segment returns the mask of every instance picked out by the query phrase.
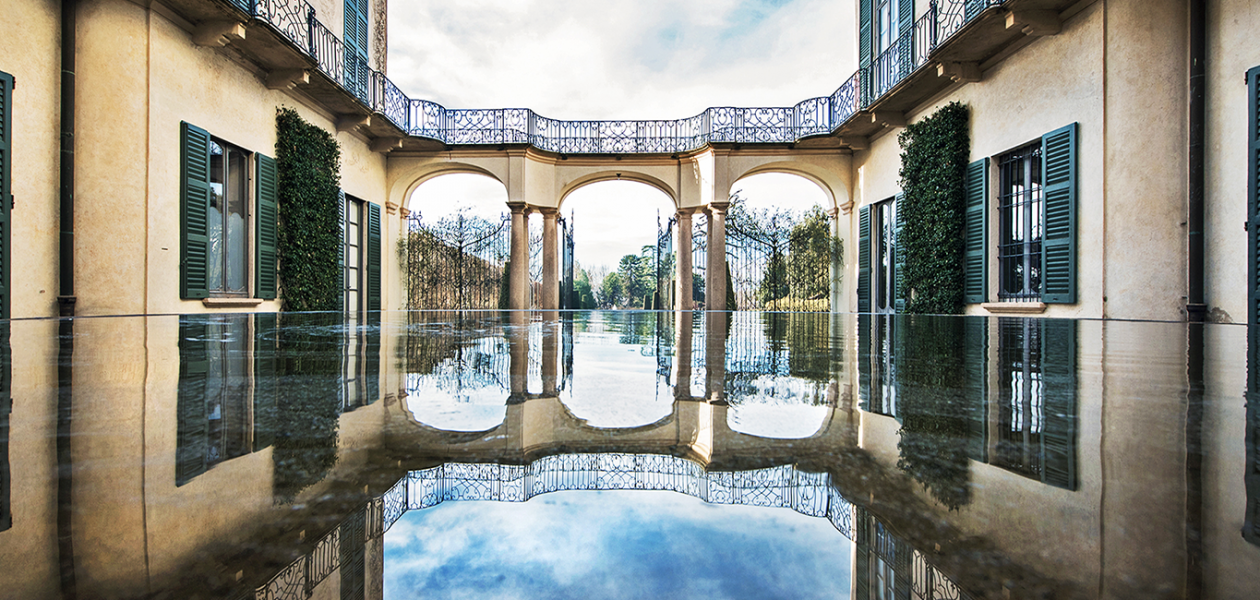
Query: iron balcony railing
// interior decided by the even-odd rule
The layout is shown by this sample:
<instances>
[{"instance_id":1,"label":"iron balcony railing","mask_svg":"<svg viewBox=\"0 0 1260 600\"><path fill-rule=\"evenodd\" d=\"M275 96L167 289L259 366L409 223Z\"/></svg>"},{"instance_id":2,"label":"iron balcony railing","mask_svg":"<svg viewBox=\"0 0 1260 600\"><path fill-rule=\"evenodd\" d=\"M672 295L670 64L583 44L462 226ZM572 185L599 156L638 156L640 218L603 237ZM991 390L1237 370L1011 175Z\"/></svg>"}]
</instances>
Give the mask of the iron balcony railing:
<instances>
[{"instance_id":1,"label":"iron balcony railing","mask_svg":"<svg viewBox=\"0 0 1260 600\"><path fill-rule=\"evenodd\" d=\"M435 140L450 145L490 145L527 144L543 150L565 154L663 154L693 151L711 143L769 144L795 143L805 138L833 133L861 110L877 102L925 64L934 50L990 7L1000 5L1006 0L934 0L908 33L895 40L866 67L858 70L830 95L807 99L791 107L711 107L699 115L673 120L566 121L544 117L528 109L449 109L428 100L410 98L382 73L371 68L366 58L350 49L319 19L315 9L305 0L228 0L231 4L269 26L316 61L319 71L408 135Z\"/></svg>"}]
</instances>

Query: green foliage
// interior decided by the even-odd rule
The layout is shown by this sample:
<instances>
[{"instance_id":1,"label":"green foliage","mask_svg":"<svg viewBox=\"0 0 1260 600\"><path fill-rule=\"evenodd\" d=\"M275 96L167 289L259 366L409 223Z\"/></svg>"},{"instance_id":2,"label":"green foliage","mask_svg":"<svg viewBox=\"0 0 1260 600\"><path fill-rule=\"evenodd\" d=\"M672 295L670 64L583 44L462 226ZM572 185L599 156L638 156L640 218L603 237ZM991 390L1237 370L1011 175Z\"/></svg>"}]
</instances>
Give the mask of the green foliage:
<instances>
[{"instance_id":1,"label":"green foliage","mask_svg":"<svg viewBox=\"0 0 1260 600\"><path fill-rule=\"evenodd\" d=\"M501 278L499 284L498 307L500 309L505 310L510 308L510 285L511 261L509 260L504 263L503 271L504 275Z\"/></svg>"},{"instance_id":2,"label":"green foliage","mask_svg":"<svg viewBox=\"0 0 1260 600\"><path fill-rule=\"evenodd\" d=\"M797 299L814 300L827 300L826 305L821 310L829 310L831 281L831 265L832 257L843 257L843 246L841 240L831 234L829 218L821 208L815 205L791 231L789 239L790 249L786 269L793 297Z\"/></svg>"},{"instance_id":3,"label":"green foliage","mask_svg":"<svg viewBox=\"0 0 1260 600\"><path fill-rule=\"evenodd\" d=\"M929 117L909 126L898 136L902 151L901 184L905 200L898 205L899 217L904 224L899 236L897 252L904 257L901 274L906 313L929 314L957 314L963 310L964 221L965 217L964 179L969 153L969 109L965 106L953 101Z\"/></svg>"},{"instance_id":4,"label":"green foliage","mask_svg":"<svg viewBox=\"0 0 1260 600\"><path fill-rule=\"evenodd\" d=\"M574 292L576 308L583 310L595 309L597 306L589 277L585 270L578 269L574 282Z\"/></svg>"},{"instance_id":5,"label":"green foliage","mask_svg":"<svg viewBox=\"0 0 1260 600\"><path fill-rule=\"evenodd\" d=\"M278 176L278 211L277 249L279 260L279 280L284 311L340 311L344 284L339 260L342 250L339 166L340 148L333 136L326 131L307 122L294 109L278 108L276 158Z\"/></svg>"},{"instance_id":6,"label":"green foliage","mask_svg":"<svg viewBox=\"0 0 1260 600\"><path fill-rule=\"evenodd\" d=\"M788 280L788 268L784 255L776 250L771 255L762 274L761 282L757 291L757 301L763 305L788 296L790 288Z\"/></svg>"},{"instance_id":7,"label":"green foliage","mask_svg":"<svg viewBox=\"0 0 1260 600\"><path fill-rule=\"evenodd\" d=\"M624 298L624 287L621 276L619 272L611 272L605 276L601 285L600 290L599 305L604 308L613 308L619 305Z\"/></svg>"}]
</instances>

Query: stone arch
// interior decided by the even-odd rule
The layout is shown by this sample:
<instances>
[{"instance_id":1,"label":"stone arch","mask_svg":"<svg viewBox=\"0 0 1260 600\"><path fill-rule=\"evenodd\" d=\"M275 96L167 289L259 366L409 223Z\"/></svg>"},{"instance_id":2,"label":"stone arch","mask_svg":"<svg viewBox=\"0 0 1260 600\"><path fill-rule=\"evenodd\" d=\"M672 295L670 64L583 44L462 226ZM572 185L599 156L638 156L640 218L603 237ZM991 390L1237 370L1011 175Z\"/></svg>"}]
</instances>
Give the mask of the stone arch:
<instances>
[{"instance_id":1,"label":"stone arch","mask_svg":"<svg viewBox=\"0 0 1260 600\"><path fill-rule=\"evenodd\" d=\"M567 197L576 190L589 185L606 181L631 181L644 184L659 190L667 196L676 208L679 204L678 192L672 186L659 178L643 173L627 169L602 171L585 175L577 178L563 186L559 193L558 206L562 206Z\"/></svg>"},{"instance_id":2,"label":"stone arch","mask_svg":"<svg viewBox=\"0 0 1260 600\"><path fill-rule=\"evenodd\" d=\"M827 204L824 209L833 209L843 206L849 201L847 187L839 175L831 170L809 163L797 161L774 161L750 167L736 173L731 180L731 188L724 192L729 195L739 181L755 175L774 173L790 174L801 177L817 185L823 191Z\"/></svg>"},{"instance_id":3,"label":"stone arch","mask_svg":"<svg viewBox=\"0 0 1260 600\"><path fill-rule=\"evenodd\" d=\"M390 201L399 206L407 207L411 197L419 186L428 181L440 176L454 174L472 174L485 176L495 180L508 189L508 184L506 174L501 174L492 169L485 166L464 162L434 162L418 165L406 170L394 177L390 189Z\"/></svg>"}]
</instances>

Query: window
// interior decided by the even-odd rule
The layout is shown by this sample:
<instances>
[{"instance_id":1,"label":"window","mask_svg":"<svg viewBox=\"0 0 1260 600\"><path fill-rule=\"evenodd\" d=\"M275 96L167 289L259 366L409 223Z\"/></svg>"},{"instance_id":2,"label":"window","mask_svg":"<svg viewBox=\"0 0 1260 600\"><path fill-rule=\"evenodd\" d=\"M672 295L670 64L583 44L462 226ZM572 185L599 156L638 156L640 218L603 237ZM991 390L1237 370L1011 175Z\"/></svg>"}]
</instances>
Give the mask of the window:
<instances>
[{"instance_id":1,"label":"window","mask_svg":"<svg viewBox=\"0 0 1260 600\"><path fill-rule=\"evenodd\" d=\"M209 293L227 295L247 295L248 223L248 168L250 157L247 152L211 137L210 146L210 185L211 191L207 222L207 232L209 249L207 263Z\"/></svg>"},{"instance_id":2,"label":"window","mask_svg":"<svg viewBox=\"0 0 1260 600\"><path fill-rule=\"evenodd\" d=\"M1040 140L997 157L998 182L996 247L991 247L989 241L990 183L989 159L983 159L968 166L965 176L964 298L967 303L985 303L990 297L989 263L995 255L998 269L997 296L1000 301L1076 304L1076 202L1077 124L1072 124L1043 135Z\"/></svg>"},{"instance_id":3,"label":"window","mask_svg":"<svg viewBox=\"0 0 1260 600\"><path fill-rule=\"evenodd\" d=\"M1041 295L1041 282L1044 199L1042 193L1042 147L1037 143L1004 155L999 160L1000 177L999 216L1000 220L999 257L999 298L1005 300L1039 300Z\"/></svg>"},{"instance_id":4,"label":"window","mask_svg":"<svg viewBox=\"0 0 1260 600\"><path fill-rule=\"evenodd\" d=\"M859 225L859 312L893 313L904 308L904 299L901 294L899 261L903 258L897 254L897 242L901 227L898 210L899 196L864 207L860 210Z\"/></svg>"},{"instance_id":5,"label":"window","mask_svg":"<svg viewBox=\"0 0 1260 600\"><path fill-rule=\"evenodd\" d=\"M876 54L886 51L898 36L897 23L899 12L898 5L900 0L877 0L878 5L877 12L877 37Z\"/></svg>"},{"instance_id":6,"label":"window","mask_svg":"<svg viewBox=\"0 0 1260 600\"><path fill-rule=\"evenodd\" d=\"M261 154L249 152L213 137L206 131L187 123L181 123L181 235L180 290L182 299L203 299L213 296L250 296L250 272L254 275L253 296L262 299L274 299L276 295L276 173L274 160ZM256 170L254 177L250 177L251 162ZM251 219L254 226L251 246ZM252 190L254 205L250 204Z\"/></svg>"}]
</instances>

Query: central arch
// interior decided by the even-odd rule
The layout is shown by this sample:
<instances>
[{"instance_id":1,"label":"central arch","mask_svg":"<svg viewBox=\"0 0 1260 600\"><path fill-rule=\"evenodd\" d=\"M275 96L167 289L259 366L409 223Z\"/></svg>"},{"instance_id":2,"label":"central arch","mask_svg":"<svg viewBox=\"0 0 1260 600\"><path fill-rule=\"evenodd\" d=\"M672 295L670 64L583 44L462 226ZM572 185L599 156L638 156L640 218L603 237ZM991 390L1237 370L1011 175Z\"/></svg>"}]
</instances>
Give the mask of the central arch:
<instances>
[{"instance_id":1,"label":"central arch","mask_svg":"<svg viewBox=\"0 0 1260 600\"><path fill-rule=\"evenodd\" d=\"M560 191L557 205L562 207L568 196L579 189L593 184L610 181L630 181L644 184L652 187L664 193L671 201L676 209L679 205L679 198L677 190L660 178L652 175L634 170L605 170L580 176L563 185Z\"/></svg>"}]
</instances>

